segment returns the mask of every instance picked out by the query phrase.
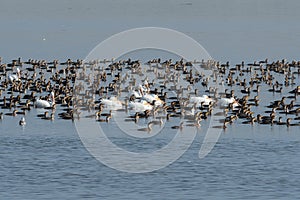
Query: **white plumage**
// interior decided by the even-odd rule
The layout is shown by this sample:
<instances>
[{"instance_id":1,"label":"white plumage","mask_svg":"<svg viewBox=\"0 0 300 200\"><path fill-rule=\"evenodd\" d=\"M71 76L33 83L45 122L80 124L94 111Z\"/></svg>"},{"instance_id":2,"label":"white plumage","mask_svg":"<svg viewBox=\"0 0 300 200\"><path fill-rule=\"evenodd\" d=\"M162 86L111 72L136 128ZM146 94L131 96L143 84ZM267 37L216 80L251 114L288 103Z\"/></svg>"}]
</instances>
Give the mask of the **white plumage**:
<instances>
[{"instance_id":1,"label":"white plumage","mask_svg":"<svg viewBox=\"0 0 300 200\"><path fill-rule=\"evenodd\" d=\"M52 103L46 100L44 100L38 99L37 101L36 99L35 106L37 108L44 108L51 107Z\"/></svg>"},{"instance_id":2,"label":"white plumage","mask_svg":"<svg viewBox=\"0 0 300 200\"><path fill-rule=\"evenodd\" d=\"M154 107L147 102L148 101L142 100L139 102L131 102L128 104L129 108L133 109L136 112L144 112L146 110L152 110L153 108Z\"/></svg>"},{"instance_id":3,"label":"white plumage","mask_svg":"<svg viewBox=\"0 0 300 200\"><path fill-rule=\"evenodd\" d=\"M234 97L230 97L232 98L221 98L220 101L220 105L223 106L228 106L230 104L235 102L236 101Z\"/></svg>"},{"instance_id":4,"label":"white plumage","mask_svg":"<svg viewBox=\"0 0 300 200\"><path fill-rule=\"evenodd\" d=\"M35 105L36 108L48 108L53 106L54 104L55 106L55 95L53 91L50 94L50 101L46 100L44 100L40 99L36 100Z\"/></svg>"},{"instance_id":5,"label":"white plumage","mask_svg":"<svg viewBox=\"0 0 300 200\"><path fill-rule=\"evenodd\" d=\"M142 96L142 99L147 101L149 103L153 103L154 100L155 102L155 106L159 106L163 104L163 102L157 95L153 94L146 94Z\"/></svg>"},{"instance_id":6,"label":"white plumage","mask_svg":"<svg viewBox=\"0 0 300 200\"><path fill-rule=\"evenodd\" d=\"M111 97L108 99L101 99L100 102L105 105L108 109L113 110L121 109L122 107L122 102L120 101L115 97Z\"/></svg>"},{"instance_id":7,"label":"white plumage","mask_svg":"<svg viewBox=\"0 0 300 200\"><path fill-rule=\"evenodd\" d=\"M19 79L18 75L14 74L10 75L9 74L8 78L10 82L13 82L15 79L15 81L19 81Z\"/></svg>"},{"instance_id":8,"label":"white plumage","mask_svg":"<svg viewBox=\"0 0 300 200\"><path fill-rule=\"evenodd\" d=\"M24 117L23 116L19 122L19 125L24 126L26 125L26 122Z\"/></svg>"},{"instance_id":9,"label":"white plumage","mask_svg":"<svg viewBox=\"0 0 300 200\"><path fill-rule=\"evenodd\" d=\"M200 106L202 102L203 103L205 104L203 105L208 105L209 103L213 101L213 99L208 97L207 95L202 95L204 96L196 97L190 97L190 98L189 102L193 104L196 104L196 106Z\"/></svg>"}]
</instances>

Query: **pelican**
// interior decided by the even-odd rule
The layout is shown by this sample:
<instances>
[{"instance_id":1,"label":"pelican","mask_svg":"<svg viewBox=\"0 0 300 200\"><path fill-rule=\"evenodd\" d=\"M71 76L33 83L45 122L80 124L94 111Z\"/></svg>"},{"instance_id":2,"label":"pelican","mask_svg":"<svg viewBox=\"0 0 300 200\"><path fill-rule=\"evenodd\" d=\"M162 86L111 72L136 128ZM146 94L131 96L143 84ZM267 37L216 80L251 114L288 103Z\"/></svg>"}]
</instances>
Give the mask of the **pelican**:
<instances>
[{"instance_id":1,"label":"pelican","mask_svg":"<svg viewBox=\"0 0 300 200\"><path fill-rule=\"evenodd\" d=\"M152 110L153 108L153 106L146 101L144 100L139 101L141 102L133 102L133 101L128 104L129 108L130 108L137 112L144 112L146 110Z\"/></svg>"},{"instance_id":2,"label":"pelican","mask_svg":"<svg viewBox=\"0 0 300 200\"><path fill-rule=\"evenodd\" d=\"M151 102L155 101L155 106L160 106L164 103L157 95L153 94L146 94L142 96L142 99L147 101L149 103L153 103Z\"/></svg>"},{"instance_id":3,"label":"pelican","mask_svg":"<svg viewBox=\"0 0 300 200\"><path fill-rule=\"evenodd\" d=\"M141 90L138 90L138 92L136 91L131 91L129 96L135 95L133 96L136 98L141 98L142 96Z\"/></svg>"},{"instance_id":4,"label":"pelican","mask_svg":"<svg viewBox=\"0 0 300 200\"><path fill-rule=\"evenodd\" d=\"M196 103L196 106L200 106L203 101L204 106L205 105L207 105L211 102L214 102L212 101L214 100L206 95L202 95L204 96L196 97L190 97L190 103L194 103L192 104Z\"/></svg>"},{"instance_id":5,"label":"pelican","mask_svg":"<svg viewBox=\"0 0 300 200\"><path fill-rule=\"evenodd\" d=\"M112 110L122 109L122 102L120 101L115 97L111 97L108 99L102 99L101 98L100 103L104 105L108 108Z\"/></svg>"},{"instance_id":6,"label":"pelican","mask_svg":"<svg viewBox=\"0 0 300 200\"><path fill-rule=\"evenodd\" d=\"M232 104L237 103L234 97L230 97L232 98L221 98L220 101L220 105L223 107L225 107L229 105L230 104Z\"/></svg>"},{"instance_id":7,"label":"pelican","mask_svg":"<svg viewBox=\"0 0 300 200\"><path fill-rule=\"evenodd\" d=\"M20 70L21 69L17 68L17 73L16 74L12 74L8 76L9 81L12 82L15 80L15 81L19 81L21 76L20 74Z\"/></svg>"},{"instance_id":8,"label":"pelican","mask_svg":"<svg viewBox=\"0 0 300 200\"><path fill-rule=\"evenodd\" d=\"M36 100L35 105L36 108L49 108L55 105L55 96L53 91L50 93L50 97L51 101L45 100L40 99Z\"/></svg>"}]
</instances>

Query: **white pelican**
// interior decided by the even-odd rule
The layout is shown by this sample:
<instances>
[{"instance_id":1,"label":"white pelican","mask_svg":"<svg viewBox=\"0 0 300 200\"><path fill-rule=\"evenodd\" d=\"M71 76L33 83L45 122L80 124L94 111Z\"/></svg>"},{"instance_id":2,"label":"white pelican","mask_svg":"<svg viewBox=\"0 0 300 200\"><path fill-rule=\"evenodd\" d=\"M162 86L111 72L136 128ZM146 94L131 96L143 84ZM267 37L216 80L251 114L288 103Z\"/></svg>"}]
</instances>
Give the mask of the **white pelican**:
<instances>
[{"instance_id":1,"label":"white pelican","mask_svg":"<svg viewBox=\"0 0 300 200\"><path fill-rule=\"evenodd\" d=\"M108 99L101 99L100 102L101 103L105 105L105 106L111 110L123 109L122 108L122 102L117 99L117 97L111 97Z\"/></svg>"},{"instance_id":2,"label":"white pelican","mask_svg":"<svg viewBox=\"0 0 300 200\"><path fill-rule=\"evenodd\" d=\"M153 103L151 102L155 101L155 105L157 106L161 106L164 102L156 95L154 94L146 94L142 96L142 99L147 101L149 103Z\"/></svg>"},{"instance_id":3,"label":"white pelican","mask_svg":"<svg viewBox=\"0 0 300 200\"><path fill-rule=\"evenodd\" d=\"M20 69L18 67L17 69L17 73L15 74L9 75L8 78L10 82L13 82L15 79L15 81L19 81L21 77L20 73Z\"/></svg>"},{"instance_id":4,"label":"white pelican","mask_svg":"<svg viewBox=\"0 0 300 200\"><path fill-rule=\"evenodd\" d=\"M50 97L51 101L45 100L40 99L36 100L35 105L36 108L49 108L53 106L54 104L55 106L55 96L53 90L50 94Z\"/></svg>"},{"instance_id":5,"label":"white pelican","mask_svg":"<svg viewBox=\"0 0 300 200\"><path fill-rule=\"evenodd\" d=\"M232 98L221 98L220 101L220 105L224 107L225 106L227 106L232 103L237 103L234 97L230 97Z\"/></svg>"},{"instance_id":6,"label":"white pelican","mask_svg":"<svg viewBox=\"0 0 300 200\"><path fill-rule=\"evenodd\" d=\"M131 91L129 97L133 95L136 97L134 98L141 98L142 96L141 91L140 93L140 89L137 93L137 91Z\"/></svg>"},{"instance_id":7,"label":"white pelican","mask_svg":"<svg viewBox=\"0 0 300 200\"><path fill-rule=\"evenodd\" d=\"M208 97L207 95L204 95L201 97L202 96L198 97L190 97L190 98L189 102L195 104L196 102L196 106L200 106L203 101L204 103L204 105L209 105L210 102L213 102L213 99Z\"/></svg>"},{"instance_id":8,"label":"white pelican","mask_svg":"<svg viewBox=\"0 0 300 200\"><path fill-rule=\"evenodd\" d=\"M142 85L139 85L139 92L143 95L149 91L150 90Z\"/></svg>"},{"instance_id":9,"label":"white pelican","mask_svg":"<svg viewBox=\"0 0 300 200\"><path fill-rule=\"evenodd\" d=\"M134 102L132 101L128 104L129 108L133 109L136 112L144 112L146 110L152 110L153 108L153 106L146 101L144 100L139 101L141 102Z\"/></svg>"}]
</instances>

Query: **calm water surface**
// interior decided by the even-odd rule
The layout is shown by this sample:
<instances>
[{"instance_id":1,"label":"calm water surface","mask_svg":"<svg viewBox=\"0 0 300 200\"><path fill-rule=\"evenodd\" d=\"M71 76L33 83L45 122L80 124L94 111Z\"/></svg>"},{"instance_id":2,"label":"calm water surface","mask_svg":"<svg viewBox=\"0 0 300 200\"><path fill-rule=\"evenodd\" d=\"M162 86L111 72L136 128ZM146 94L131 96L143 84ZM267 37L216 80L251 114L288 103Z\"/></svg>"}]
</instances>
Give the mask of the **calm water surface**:
<instances>
[{"instance_id":1,"label":"calm water surface","mask_svg":"<svg viewBox=\"0 0 300 200\"><path fill-rule=\"evenodd\" d=\"M299 189L300 181L300 127L270 126L256 125L252 126L235 123L224 132L212 152L206 158L199 160L198 155L208 122L203 122L203 126L188 151L176 162L165 168L154 172L142 174L132 174L116 171L105 166L92 157L83 146L76 132L74 123L57 119L52 122L37 119L36 115L42 110L31 110L26 118L28 124L24 127L18 126L18 120L6 116L0 123L0 199L80 199L85 198L102 199L298 199L300 195ZM300 16L299 11L300 4L296 1L253 1L249 2L239 1L208 1L179 1L150 3L133 1L103 2L94 1L84 4L78 1L61 1L53 3L46 2L40 3L33 1L3 1L0 8L0 24L2 28L0 40L0 55L7 62L20 56L25 60L29 58L50 60L56 58L63 60L70 58L84 58L93 47L110 35L130 28L146 26L160 26L175 29L189 35L202 44L215 59L223 61L229 60L233 63L263 59L299 59L300 28L295 25ZM117 144L124 147L129 143L116 132L111 131L110 139ZM156 145L165 145L173 134L170 130L165 136L152 138ZM286 94L274 94L262 92L265 104ZM146 139L145 143L133 144L129 147L137 151L141 145L150 146ZM18 14L11 14L10 9L15 9ZM111 127L116 123L112 120Z\"/></svg>"}]
</instances>

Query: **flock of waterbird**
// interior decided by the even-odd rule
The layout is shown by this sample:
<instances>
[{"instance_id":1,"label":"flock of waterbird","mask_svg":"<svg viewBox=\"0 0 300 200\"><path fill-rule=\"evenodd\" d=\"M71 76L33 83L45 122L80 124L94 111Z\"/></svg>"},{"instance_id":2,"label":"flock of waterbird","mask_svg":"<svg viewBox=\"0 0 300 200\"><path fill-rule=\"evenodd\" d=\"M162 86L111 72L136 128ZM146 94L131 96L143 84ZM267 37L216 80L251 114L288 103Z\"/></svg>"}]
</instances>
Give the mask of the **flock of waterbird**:
<instances>
[{"instance_id":1,"label":"flock of waterbird","mask_svg":"<svg viewBox=\"0 0 300 200\"><path fill-rule=\"evenodd\" d=\"M139 125L137 130L151 132L153 125L161 126L169 122L174 122L170 129L178 129L182 130L186 127L194 127L199 129L203 121L207 121L214 116L219 116L219 125L213 127L226 129L229 124L235 123L239 124L262 125L268 124L272 126L283 125L289 127L300 126L300 106L298 97L300 93L300 61L287 62L285 59L272 62L265 60L246 64L242 62L233 66L228 62L223 64L212 60L203 61L168 60L154 59L144 63L138 60L101 60L84 61L79 59L75 61L69 59L65 62L38 60L23 61L19 58L8 63L3 63L0 57L0 120L4 122L7 117L13 117L22 126L26 126L26 115L33 109L38 109L37 119L53 121L56 119L75 120L86 118L100 122L108 123L118 115L125 114L123 121Z\"/></svg>"}]
</instances>

